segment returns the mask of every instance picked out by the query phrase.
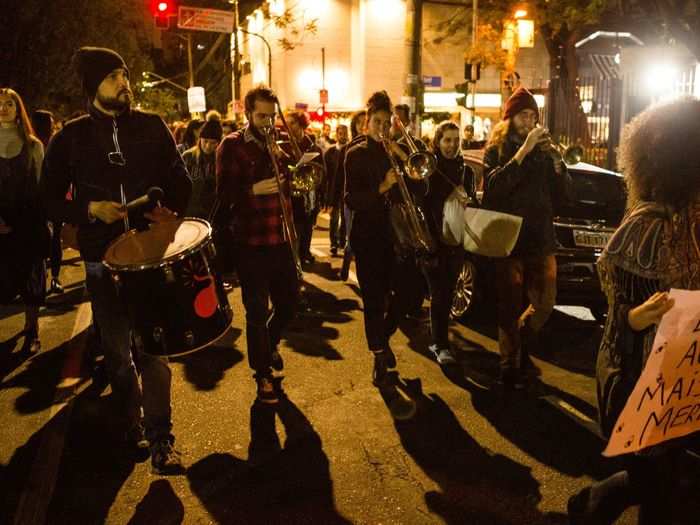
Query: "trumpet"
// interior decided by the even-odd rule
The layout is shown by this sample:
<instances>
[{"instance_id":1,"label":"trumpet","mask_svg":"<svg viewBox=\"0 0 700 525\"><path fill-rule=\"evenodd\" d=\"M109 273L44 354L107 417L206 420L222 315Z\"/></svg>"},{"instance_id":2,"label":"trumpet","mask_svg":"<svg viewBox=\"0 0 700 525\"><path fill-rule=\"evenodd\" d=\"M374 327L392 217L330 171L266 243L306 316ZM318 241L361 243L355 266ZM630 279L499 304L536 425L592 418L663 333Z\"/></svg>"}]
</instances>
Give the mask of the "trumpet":
<instances>
[{"instance_id":1,"label":"trumpet","mask_svg":"<svg viewBox=\"0 0 700 525\"><path fill-rule=\"evenodd\" d=\"M579 145L575 145L565 146L559 142L555 142L548 131L543 136L545 140L541 141L547 143L547 148L544 149L540 146L541 151L550 155L556 160L563 162L567 165L571 165L579 163L583 157L584 152L582 147Z\"/></svg>"}]
</instances>

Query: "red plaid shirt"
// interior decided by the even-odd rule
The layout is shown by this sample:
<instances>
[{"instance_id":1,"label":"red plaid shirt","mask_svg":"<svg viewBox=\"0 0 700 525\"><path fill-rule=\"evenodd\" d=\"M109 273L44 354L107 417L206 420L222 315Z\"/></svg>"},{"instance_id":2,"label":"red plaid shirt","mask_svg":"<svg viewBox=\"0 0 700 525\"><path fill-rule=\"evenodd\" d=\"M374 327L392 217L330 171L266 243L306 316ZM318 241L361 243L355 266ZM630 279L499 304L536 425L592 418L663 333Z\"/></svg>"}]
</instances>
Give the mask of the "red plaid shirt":
<instances>
[{"instance_id":1,"label":"red plaid shirt","mask_svg":"<svg viewBox=\"0 0 700 525\"><path fill-rule=\"evenodd\" d=\"M286 242L283 226L281 202L278 194L254 195L251 190L254 183L274 176L272 164L264 144L255 137L248 126L242 131L231 134L224 138L217 150L216 159L216 171L217 193L223 205L233 205L233 228L234 238L241 243L254 246L264 246L277 245ZM285 166L281 165L280 172L286 179L283 190L287 209L291 211L291 204L288 185L289 177Z\"/></svg>"}]
</instances>

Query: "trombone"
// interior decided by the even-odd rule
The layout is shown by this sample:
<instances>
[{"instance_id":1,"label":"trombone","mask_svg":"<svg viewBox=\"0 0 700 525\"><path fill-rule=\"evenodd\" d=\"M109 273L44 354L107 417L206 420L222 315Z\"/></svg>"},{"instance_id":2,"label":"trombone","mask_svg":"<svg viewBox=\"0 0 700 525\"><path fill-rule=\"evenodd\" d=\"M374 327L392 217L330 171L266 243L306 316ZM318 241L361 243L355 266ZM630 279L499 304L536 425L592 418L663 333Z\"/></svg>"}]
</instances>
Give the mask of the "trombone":
<instances>
[{"instance_id":1,"label":"trombone","mask_svg":"<svg viewBox=\"0 0 700 525\"><path fill-rule=\"evenodd\" d=\"M437 164L435 156L427 151L420 150L398 115L394 113L393 121L399 130L409 150L409 156L405 163L407 175L411 178L417 180L426 179L435 171Z\"/></svg>"},{"instance_id":2,"label":"trombone","mask_svg":"<svg viewBox=\"0 0 700 525\"><path fill-rule=\"evenodd\" d=\"M546 137L549 143L549 149L542 152L548 154L557 160L562 161L567 165L573 165L581 162L584 154L583 148L579 145L575 145L565 146L559 142L555 142L547 130Z\"/></svg>"},{"instance_id":3,"label":"trombone","mask_svg":"<svg viewBox=\"0 0 700 525\"><path fill-rule=\"evenodd\" d=\"M275 152L277 148L275 141L275 133L274 124L271 120L262 130L265 137L266 148L271 160L277 185L278 195L282 212L282 220L284 236L289 243L298 279L303 280L303 273L300 259L298 251L298 242L294 222L284 196L280 171Z\"/></svg>"}]
</instances>

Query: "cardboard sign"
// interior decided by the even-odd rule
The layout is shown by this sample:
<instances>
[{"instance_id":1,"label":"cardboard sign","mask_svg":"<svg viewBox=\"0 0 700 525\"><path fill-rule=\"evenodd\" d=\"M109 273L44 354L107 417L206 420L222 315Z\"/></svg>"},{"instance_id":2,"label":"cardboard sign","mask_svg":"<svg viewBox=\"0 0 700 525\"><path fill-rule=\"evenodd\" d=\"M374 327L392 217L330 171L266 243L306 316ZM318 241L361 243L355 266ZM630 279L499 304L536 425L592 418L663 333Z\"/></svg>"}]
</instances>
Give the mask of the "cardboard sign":
<instances>
[{"instance_id":1,"label":"cardboard sign","mask_svg":"<svg viewBox=\"0 0 700 525\"><path fill-rule=\"evenodd\" d=\"M682 437L700 430L700 291L693 291L672 289L670 295L675 301L673 308L665 314L658 328L653 347L644 369L634 389L617 421L603 455L612 456L635 452L671 439Z\"/></svg>"}]
</instances>

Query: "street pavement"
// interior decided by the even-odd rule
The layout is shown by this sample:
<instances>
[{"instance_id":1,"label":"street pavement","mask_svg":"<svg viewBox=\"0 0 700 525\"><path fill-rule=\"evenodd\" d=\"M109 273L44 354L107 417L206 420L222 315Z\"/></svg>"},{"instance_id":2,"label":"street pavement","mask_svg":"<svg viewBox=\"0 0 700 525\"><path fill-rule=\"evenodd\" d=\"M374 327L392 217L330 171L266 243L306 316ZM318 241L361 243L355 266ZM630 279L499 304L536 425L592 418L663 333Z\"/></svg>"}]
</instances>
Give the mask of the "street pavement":
<instances>
[{"instance_id":1,"label":"street pavement","mask_svg":"<svg viewBox=\"0 0 700 525\"><path fill-rule=\"evenodd\" d=\"M83 288L84 272L76 252L66 249L62 279L68 290L61 296L51 296L40 321L43 352L31 358L20 353L23 317L19 305L0 308L0 408L5 415L0 437L0 523L133 524L355 523L360 524L564 524L567 497L614 470L616 462L601 459L602 442L595 434L595 385L592 365L602 329L584 308L558 308L552 319L542 351L535 360L543 369L543 377L525 393L505 394L492 385L498 366L494 320L475 317L464 325L454 323L450 334L459 353L460 366L442 370L428 352L427 322L407 319L391 342L398 359L397 387L381 393L371 384L372 361L366 349L359 292L354 272L347 283L337 279L341 259L328 257L327 217L321 216L312 247L318 261L305 271L307 307L289 329L281 349L285 364L283 383L287 397L276 411L255 401L255 387L245 354L244 313L238 287L229 296L235 319L225 337L200 352L172 360L173 431L188 471L182 475L166 477L152 475L148 458L136 457L121 446L108 390L91 382L85 357L90 311ZM411 420L395 422L387 406L411 397L418 408ZM630 509L617 523L635 524L636 509Z\"/></svg>"}]
</instances>

